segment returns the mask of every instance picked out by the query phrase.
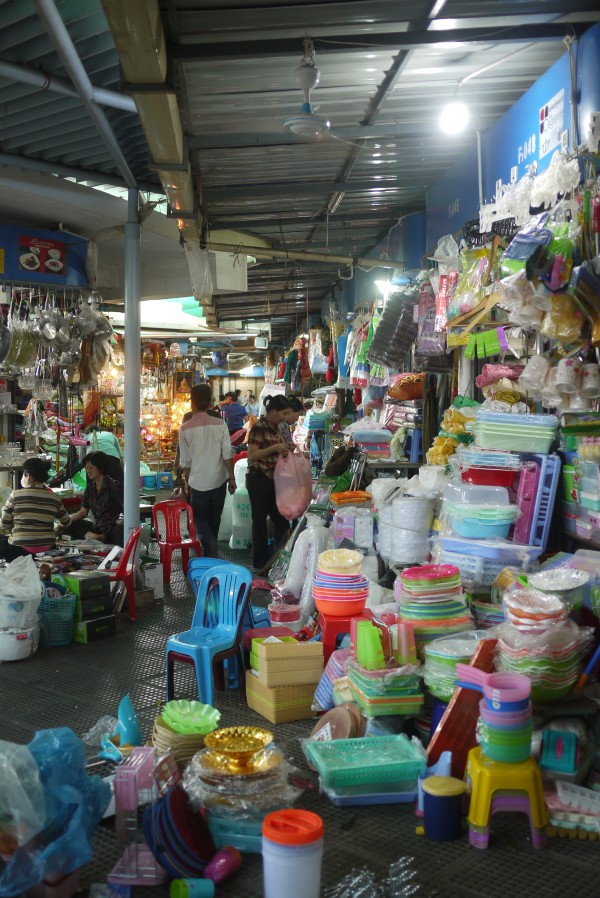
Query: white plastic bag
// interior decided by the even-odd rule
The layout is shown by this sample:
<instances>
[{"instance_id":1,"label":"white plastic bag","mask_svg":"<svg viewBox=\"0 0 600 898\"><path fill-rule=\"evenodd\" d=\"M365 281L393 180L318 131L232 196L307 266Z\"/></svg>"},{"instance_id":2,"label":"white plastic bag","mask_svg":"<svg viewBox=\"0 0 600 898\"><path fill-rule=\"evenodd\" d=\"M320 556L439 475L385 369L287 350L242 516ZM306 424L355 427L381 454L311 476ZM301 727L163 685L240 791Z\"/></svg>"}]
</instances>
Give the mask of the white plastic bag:
<instances>
[{"instance_id":1,"label":"white plastic bag","mask_svg":"<svg viewBox=\"0 0 600 898\"><path fill-rule=\"evenodd\" d=\"M310 463L304 456L294 453L284 457L279 455L274 472L274 478L276 501L279 512L288 520L292 520L301 516L307 508L312 498L312 477Z\"/></svg>"},{"instance_id":2,"label":"white plastic bag","mask_svg":"<svg viewBox=\"0 0 600 898\"><path fill-rule=\"evenodd\" d=\"M43 588L36 565L31 554L16 559L8 565L4 571L0 571L0 597L28 600L41 599Z\"/></svg>"},{"instance_id":3,"label":"white plastic bag","mask_svg":"<svg viewBox=\"0 0 600 898\"><path fill-rule=\"evenodd\" d=\"M46 806L43 788L40 779L38 766L28 747L8 742L0 741L0 816L4 832L14 837L20 846L25 844L46 826Z\"/></svg>"}]
</instances>

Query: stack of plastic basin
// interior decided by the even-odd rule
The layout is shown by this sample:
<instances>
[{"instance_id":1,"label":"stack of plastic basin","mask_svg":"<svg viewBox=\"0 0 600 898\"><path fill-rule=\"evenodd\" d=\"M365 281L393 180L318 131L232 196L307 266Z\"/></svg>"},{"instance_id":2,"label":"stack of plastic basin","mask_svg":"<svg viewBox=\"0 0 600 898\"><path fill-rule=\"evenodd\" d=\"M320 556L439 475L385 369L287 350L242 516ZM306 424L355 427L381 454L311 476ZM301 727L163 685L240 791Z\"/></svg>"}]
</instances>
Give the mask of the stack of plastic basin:
<instances>
[{"instance_id":1,"label":"stack of plastic basin","mask_svg":"<svg viewBox=\"0 0 600 898\"><path fill-rule=\"evenodd\" d=\"M555 439L558 426L558 419L553 415L524 415L478 411L475 418L474 432L476 445L480 448L510 450L514 452L531 452L543 454L548 454Z\"/></svg>"}]
</instances>

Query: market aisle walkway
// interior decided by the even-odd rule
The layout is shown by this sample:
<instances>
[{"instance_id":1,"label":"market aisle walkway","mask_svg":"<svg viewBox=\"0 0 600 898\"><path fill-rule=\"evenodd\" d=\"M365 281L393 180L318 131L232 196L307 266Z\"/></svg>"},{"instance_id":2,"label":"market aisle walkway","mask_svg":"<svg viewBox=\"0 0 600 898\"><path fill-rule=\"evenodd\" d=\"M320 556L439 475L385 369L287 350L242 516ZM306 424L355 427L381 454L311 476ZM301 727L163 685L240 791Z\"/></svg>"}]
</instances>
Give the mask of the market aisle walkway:
<instances>
[{"instance_id":1,"label":"market aisle walkway","mask_svg":"<svg viewBox=\"0 0 600 898\"><path fill-rule=\"evenodd\" d=\"M467 839L437 844L415 834L415 819L411 805L337 809L319 793L315 775L307 771L299 741L312 730L310 720L275 726L276 741L297 768L300 782L307 787L300 798L301 805L322 815L326 824L323 893L342 879L352 867L367 866L383 879L390 864L404 857L421 889L416 895L425 898L504 898L508 895L536 898L560 898L567 894L580 896L597 894L597 842L551 839L547 851L534 851L527 840L528 828L524 817L503 814L495 818L490 848L484 852L469 848ZM103 714L115 715L120 698L129 691L146 736L150 735L153 720L165 699L165 637L188 626L193 606L192 595L177 560L166 599L141 611L136 624L121 619L116 636L87 646L73 644L65 648L41 649L32 660L0 665L0 739L28 743L36 729L66 725L82 736ZM217 890L221 898L262 898L262 871L260 855L245 855L242 870ZM94 861L83 870L83 887L103 880L117 858L113 824L108 822L97 830ZM266 725L264 719L241 703L237 689L217 693L216 704L222 713L221 724L225 726L241 723ZM196 697L190 668L177 666L178 697ZM158 888L134 888L134 896L167 896L167 886ZM243 553L226 552L230 560L245 561Z\"/></svg>"}]
</instances>

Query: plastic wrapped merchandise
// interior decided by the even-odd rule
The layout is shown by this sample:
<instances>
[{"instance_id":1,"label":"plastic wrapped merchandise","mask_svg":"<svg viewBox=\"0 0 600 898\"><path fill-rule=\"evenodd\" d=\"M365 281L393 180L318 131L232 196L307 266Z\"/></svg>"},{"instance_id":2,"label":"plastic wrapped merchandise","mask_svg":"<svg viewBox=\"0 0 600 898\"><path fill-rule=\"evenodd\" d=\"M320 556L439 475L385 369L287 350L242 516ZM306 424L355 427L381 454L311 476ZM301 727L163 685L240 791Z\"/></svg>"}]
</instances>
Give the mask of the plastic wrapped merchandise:
<instances>
[{"instance_id":1,"label":"plastic wrapped merchandise","mask_svg":"<svg viewBox=\"0 0 600 898\"><path fill-rule=\"evenodd\" d=\"M332 536L329 529L323 526L321 519L314 517L320 524L307 527L309 533L306 563L302 591L300 597L301 619L304 624L315 610L315 605L312 590L312 582L317 570L318 556L332 546Z\"/></svg>"},{"instance_id":2,"label":"plastic wrapped merchandise","mask_svg":"<svg viewBox=\"0 0 600 898\"><path fill-rule=\"evenodd\" d=\"M295 541L285 579L282 584L276 584L283 594L289 594L299 598L306 583L311 584L316 568L316 560L320 552L330 547L331 539L331 532L323 526L323 521L319 516L308 514L306 518L306 529L300 533ZM311 567L310 572L308 568L309 552ZM318 547L315 554L315 550L311 551L314 546Z\"/></svg>"},{"instance_id":3,"label":"plastic wrapped merchandise","mask_svg":"<svg viewBox=\"0 0 600 898\"><path fill-rule=\"evenodd\" d=\"M233 497L232 510L232 533L229 544L231 549L240 548L246 548L251 543L252 535L252 518L250 500L246 489L241 488L237 489Z\"/></svg>"},{"instance_id":4,"label":"plastic wrapped merchandise","mask_svg":"<svg viewBox=\"0 0 600 898\"><path fill-rule=\"evenodd\" d=\"M278 808L291 806L300 794L300 790L289 784L289 776L297 771L285 759L281 751L272 744L253 755L244 771L238 770L220 755L209 749L203 749L192 758L184 773L183 786L189 798L197 808L203 807L243 819L254 818L258 812L266 812Z\"/></svg>"},{"instance_id":5,"label":"plastic wrapped merchandise","mask_svg":"<svg viewBox=\"0 0 600 898\"><path fill-rule=\"evenodd\" d=\"M332 525L334 546L338 548L344 540L349 540L360 548L373 549L373 511L365 508L348 507L339 509L335 512Z\"/></svg>"},{"instance_id":6,"label":"plastic wrapped merchandise","mask_svg":"<svg viewBox=\"0 0 600 898\"><path fill-rule=\"evenodd\" d=\"M237 489L246 489L246 475L248 467L248 462L247 458L242 458L235 463L234 468L234 476Z\"/></svg>"},{"instance_id":7,"label":"plastic wrapped merchandise","mask_svg":"<svg viewBox=\"0 0 600 898\"><path fill-rule=\"evenodd\" d=\"M429 533L433 520L433 499L422 497L401 496L394 499L392 503L392 517L391 522L394 527L410 531L416 531Z\"/></svg>"},{"instance_id":8,"label":"plastic wrapped merchandise","mask_svg":"<svg viewBox=\"0 0 600 898\"><path fill-rule=\"evenodd\" d=\"M430 531L413 530L392 526L390 526L390 541L389 564L419 563L427 561L430 555Z\"/></svg>"}]
</instances>

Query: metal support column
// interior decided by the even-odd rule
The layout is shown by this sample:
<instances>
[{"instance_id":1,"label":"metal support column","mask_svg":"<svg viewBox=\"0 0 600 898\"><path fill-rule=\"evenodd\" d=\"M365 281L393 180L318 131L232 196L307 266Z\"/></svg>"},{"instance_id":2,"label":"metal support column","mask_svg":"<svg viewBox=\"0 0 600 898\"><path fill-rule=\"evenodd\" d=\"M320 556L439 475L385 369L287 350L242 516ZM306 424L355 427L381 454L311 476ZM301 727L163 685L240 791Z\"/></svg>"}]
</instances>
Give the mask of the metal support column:
<instances>
[{"instance_id":1,"label":"metal support column","mask_svg":"<svg viewBox=\"0 0 600 898\"><path fill-rule=\"evenodd\" d=\"M139 480L140 460L140 385L141 353L140 330L141 232L138 215L139 191L131 187L128 191L128 218L125 227L125 281L124 304L125 365L124 456L125 479L124 488L124 519L125 541L140 522L139 502L140 498Z\"/></svg>"}]
</instances>

